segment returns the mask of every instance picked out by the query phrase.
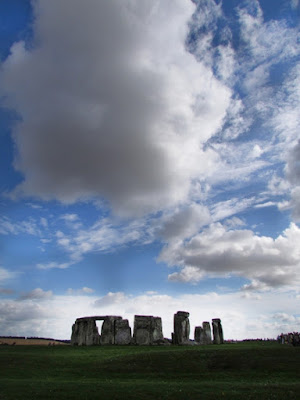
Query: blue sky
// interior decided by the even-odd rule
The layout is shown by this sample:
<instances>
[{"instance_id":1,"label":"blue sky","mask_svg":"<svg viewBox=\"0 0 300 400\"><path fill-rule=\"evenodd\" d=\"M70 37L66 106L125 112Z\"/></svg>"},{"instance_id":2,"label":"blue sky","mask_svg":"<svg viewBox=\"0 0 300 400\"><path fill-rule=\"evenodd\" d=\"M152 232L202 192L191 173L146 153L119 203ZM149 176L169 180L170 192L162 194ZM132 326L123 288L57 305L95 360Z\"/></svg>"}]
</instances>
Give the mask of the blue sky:
<instances>
[{"instance_id":1,"label":"blue sky","mask_svg":"<svg viewBox=\"0 0 300 400\"><path fill-rule=\"evenodd\" d=\"M87 315L120 315L132 321L135 314L162 316L165 336L171 337L173 314L179 310L189 311L192 329L206 320L221 317L226 338L273 337L282 332L299 330L300 269L300 140L300 36L299 31L300 9L299 0L225 0L138 0L86 0L46 1L5 0L0 2L0 83L1 101L0 120L1 206L0 227L0 318L1 334L68 338L75 318Z\"/></svg>"}]
</instances>

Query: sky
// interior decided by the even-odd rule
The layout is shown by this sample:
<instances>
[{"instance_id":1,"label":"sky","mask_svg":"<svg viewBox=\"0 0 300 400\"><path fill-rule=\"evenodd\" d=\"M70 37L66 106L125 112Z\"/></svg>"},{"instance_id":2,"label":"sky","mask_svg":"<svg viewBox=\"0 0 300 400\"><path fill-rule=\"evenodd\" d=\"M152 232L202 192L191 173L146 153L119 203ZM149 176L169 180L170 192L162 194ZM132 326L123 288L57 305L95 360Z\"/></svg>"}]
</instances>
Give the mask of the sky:
<instances>
[{"instance_id":1,"label":"sky","mask_svg":"<svg viewBox=\"0 0 300 400\"><path fill-rule=\"evenodd\" d=\"M300 330L300 3L294 0L1 0L0 8L0 335L37 336L69 339L75 318L94 315L118 315L129 319L132 329L134 314L162 316L164 336L169 338L173 329L173 315L179 310L190 311L191 339L194 327L214 318L221 318L225 339L272 338L281 333Z\"/></svg>"}]
</instances>

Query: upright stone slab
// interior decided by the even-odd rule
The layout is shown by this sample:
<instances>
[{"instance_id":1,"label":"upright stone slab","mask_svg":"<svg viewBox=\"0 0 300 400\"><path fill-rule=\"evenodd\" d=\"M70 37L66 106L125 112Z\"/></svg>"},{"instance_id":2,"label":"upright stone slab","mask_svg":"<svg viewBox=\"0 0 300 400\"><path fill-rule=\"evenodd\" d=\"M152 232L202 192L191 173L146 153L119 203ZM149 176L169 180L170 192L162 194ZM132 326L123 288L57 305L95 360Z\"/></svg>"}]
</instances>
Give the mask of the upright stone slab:
<instances>
[{"instance_id":1,"label":"upright stone slab","mask_svg":"<svg viewBox=\"0 0 300 400\"><path fill-rule=\"evenodd\" d=\"M122 317L112 316L106 316L103 323L101 332L101 336L100 341L101 345L111 345L115 344L115 322L118 320L122 320Z\"/></svg>"},{"instance_id":2,"label":"upright stone slab","mask_svg":"<svg viewBox=\"0 0 300 400\"><path fill-rule=\"evenodd\" d=\"M134 329L133 340L135 344L140 345L150 345L151 343L151 316L147 316L135 315L134 320Z\"/></svg>"},{"instance_id":3,"label":"upright stone slab","mask_svg":"<svg viewBox=\"0 0 300 400\"><path fill-rule=\"evenodd\" d=\"M162 330L162 322L160 317L146 316L136 315L134 321L134 326L133 343L139 345L146 345L163 344L164 340Z\"/></svg>"},{"instance_id":4,"label":"upright stone slab","mask_svg":"<svg viewBox=\"0 0 300 400\"><path fill-rule=\"evenodd\" d=\"M116 320L115 323L115 344L118 345L128 345L130 344L132 339L131 334L131 327L130 329L129 323L127 319L122 319L120 320Z\"/></svg>"},{"instance_id":5,"label":"upright stone slab","mask_svg":"<svg viewBox=\"0 0 300 400\"><path fill-rule=\"evenodd\" d=\"M92 345L99 345L100 339L99 333L94 319L86 318L81 318L76 320L72 328L71 344L80 346L85 345L89 346Z\"/></svg>"},{"instance_id":6,"label":"upright stone slab","mask_svg":"<svg viewBox=\"0 0 300 400\"><path fill-rule=\"evenodd\" d=\"M203 333L203 328L200 326L196 326L194 332L194 338L195 342L199 344L204 344L202 343Z\"/></svg>"},{"instance_id":7,"label":"upright stone slab","mask_svg":"<svg viewBox=\"0 0 300 400\"><path fill-rule=\"evenodd\" d=\"M223 332L222 328L221 321L220 319L214 319L212 320L213 332L213 343L216 344L222 344L224 343Z\"/></svg>"},{"instance_id":8,"label":"upright stone slab","mask_svg":"<svg viewBox=\"0 0 300 400\"><path fill-rule=\"evenodd\" d=\"M195 327L195 333L194 338L196 343L203 345L207 345L212 343L211 334L211 330L209 322L205 321L204 323L203 321L202 327L200 326Z\"/></svg>"},{"instance_id":9,"label":"upright stone slab","mask_svg":"<svg viewBox=\"0 0 300 400\"><path fill-rule=\"evenodd\" d=\"M164 340L162 329L162 321L160 317L152 317L151 324L151 344L161 344L165 341Z\"/></svg>"},{"instance_id":10,"label":"upright stone slab","mask_svg":"<svg viewBox=\"0 0 300 400\"><path fill-rule=\"evenodd\" d=\"M208 321L204 321L202 325L203 329L203 339L204 343L202 344L212 344L212 340L211 329L210 323Z\"/></svg>"},{"instance_id":11,"label":"upright stone slab","mask_svg":"<svg viewBox=\"0 0 300 400\"><path fill-rule=\"evenodd\" d=\"M189 344L190 325L189 320L189 313L184 311L178 311L174 316L174 333L172 336L173 340L173 344L181 345L185 344Z\"/></svg>"}]
</instances>

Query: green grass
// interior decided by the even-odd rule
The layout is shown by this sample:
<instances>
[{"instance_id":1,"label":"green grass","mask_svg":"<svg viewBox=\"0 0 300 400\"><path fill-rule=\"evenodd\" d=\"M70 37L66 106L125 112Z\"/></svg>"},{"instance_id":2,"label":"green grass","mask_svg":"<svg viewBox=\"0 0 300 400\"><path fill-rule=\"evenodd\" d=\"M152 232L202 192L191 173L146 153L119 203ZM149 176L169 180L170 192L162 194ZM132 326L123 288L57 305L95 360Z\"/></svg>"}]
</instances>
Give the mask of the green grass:
<instances>
[{"instance_id":1,"label":"green grass","mask_svg":"<svg viewBox=\"0 0 300 400\"><path fill-rule=\"evenodd\" d=\"M300 347L296 348L286 345L279 345L275 343L263 342L255 343L228 344L219 346L207 346L137 347L133 346L125 347L118 346L104 347L82 347L60 346L55 347L23 346L0 346L0 400L53 399L175 399L256 399L300 399Z\"/></svg>"}]
</instances>

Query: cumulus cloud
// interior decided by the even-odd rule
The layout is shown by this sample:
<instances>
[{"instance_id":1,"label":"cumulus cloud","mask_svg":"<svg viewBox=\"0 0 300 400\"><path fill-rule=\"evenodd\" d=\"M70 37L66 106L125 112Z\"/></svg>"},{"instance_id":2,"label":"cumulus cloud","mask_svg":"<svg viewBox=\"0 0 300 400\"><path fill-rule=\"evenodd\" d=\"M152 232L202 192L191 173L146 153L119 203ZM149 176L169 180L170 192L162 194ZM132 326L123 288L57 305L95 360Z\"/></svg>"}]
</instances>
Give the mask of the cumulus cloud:
<instances>
[{"instance_id":1,"label":"cumulus cloud","mask_svg":"<svg viewBox=\"0 0 300 400\"><path fill-rule=\"evenodd\" d=\"M187 238L190 237L196 233L204 226L211 222L211 218L210 213L208 208L202 205L193 203L189 206L181 209L175 210L162 216L159 221L160 226L157 230L158 235L162 237L166 241L177 239Z\"/></svg>"},{"instance_id":2,"label":"cumulus cloud","mask_svg":"<svg viewBox=\"0 0 300 400\"><path fill-rule=\"evenodd\" d=\"M127 300L126 295L122 292L109 292L109 293L101 298L96 300L94 303L94 307L100 307L109 306L122 303Z\"/></svg>"},{"instance_id":3,"label":"cumulus cloud","mask_svg":"<svg viewBox=\"0 0 300 400\"><path fill-rule=\"evenodd\" d=\"M285 170L287 181L290 190L291 198L289 202L286 206L292 208L292 215L295 221L298 222L300 221L300 141L298 141L296 145L292 148L289 154Z\"/></svg>"},{"instance_id":4,"label":"cumulus cloud","mask_svg":"<svg viewBox=\"0 0 300 400\"><path fill-rule=\"evenodd\" d=\"M220 128L230 101L231 91L216 79L208 68L198 62L185 48L185 41L188 30L188 22L196 7L190 1L102 1L90 0L84 4L80 1L34 1L35 13L33 45L28 49L23 42L14 43L11 54L2 66L2 86L7 94L6 102L18 111L22 120L15 129L14 137L19 152L14 164L25 176L24 182L16 189L15 194L37 195L45 199L55 198L68 203L81 199L96 198L107 199L117 213L130 215L152 211L183 202L187 199L193 178L203 175L215 156L213 152L204 150L203 144Z\"/></svg>"},{"instance_id":5,"label":"cumulus cloud","mask_svg":"<svg viewBox=\"0 0 300 400\"><path fill-rule=\"evenodd\" d=\"M169 243L161 252L158 259L172 266L179 266L183 270L170 275L168 279L180 281L198 281L205 276L212 277L220 277L236 275L255 281L247 289L259 289L265 287L293 286L299 284L300 252L297 243L300 238L300 230L295 224L291 224L283 233L275 239L264 236L258 236L248 229L230 230L220 223L214 223L202 232L194 236L188 241Z\"/></svg>"},{"instance_id":6,"label":"cumulus cloud","mask_svg":"<svg viewBox=\"0 0 300 400\"><path fill-rule=\"evenodd\" d=\"M51 298L53 294L51 290L47 291L44 291L44 290L40 288L36 288L29 292L25 293L22 294L19 298L19 300L40 300L47 299Z\"/></svg>"},{"instance_id":7,"label":"cumulus cloud","mask_svg":"<svg viewBox=\"0 0 300 400\"><path fill-rule=\"evenodd\" d=\"M295 147L294 147L290 153L289 159L286 168L286 174L288 179L292 184L296 185L300 185L300 140L299 140Z\"/></svg>"}]
</instances>

